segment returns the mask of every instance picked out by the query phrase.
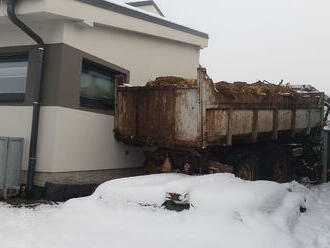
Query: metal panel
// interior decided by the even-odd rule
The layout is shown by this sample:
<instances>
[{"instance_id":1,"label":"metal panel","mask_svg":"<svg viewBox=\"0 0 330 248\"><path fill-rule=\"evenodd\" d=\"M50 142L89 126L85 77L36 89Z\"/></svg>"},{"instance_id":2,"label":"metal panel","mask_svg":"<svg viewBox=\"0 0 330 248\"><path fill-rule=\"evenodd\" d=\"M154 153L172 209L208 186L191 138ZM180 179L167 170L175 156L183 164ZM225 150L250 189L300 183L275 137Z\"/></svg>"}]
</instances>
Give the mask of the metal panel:
<instances>
[{"instance_id":1,"label":"metal panel","mask_svg":"<svg viewBox=\"0 0 330 248\"><path fill-rule=\"evenodd\" d=\"M228 131L228 110L216 110L210 109L212 110L207 110L206 116L207 120L207 131L208 135L207 138L209 142L215 141L221 138L226 136Z\"/></svg>"},{"instance_id":2,"label":"metal panel","mask_svg":"<svg viewBox=\"0 0 330 248\"><path fill-rule=\"evenodd\" d=\"M292 110L279 110L278 126L278 130L280 131L289 130L291 129L292 114Z\"/></svg>"},{"instance_id":3,"label":"metal panel","mask_svg":"<svg viewBox=\"0 0 330 248\"><path fill-rule=\"evenodd\" d=\"M5 188L9 189L13 189L18 191L20 188L20 181L22 162L23 151L23 147L24 139L22 138L10 138L9 140L8 147L8 151L7 168L6 173Z\"/></svg>"},{"instance_id":4,"label":"metal panel","mask_svg":"<svg viewBox=\"0 0 330 248\"><path fill-rule=\"evenodd\" d=\"M308 127L309 118L309 114L308 110L304 109L298 109L296 112L296 129L304 129Z\"/></svg>"},{"instance_id":5,"label":"metal panel","mask_svg":"<svg viewBox=\"0 0 330 248\"><path fill-rule=\"evenodd\" d=\"M329 145L329 141L330 131L324 129L323 134L323 146L322 163L321 181L323 183L327 183L327 179L329 164Z\"/></svg>"},{"instance_id":6,"label":"metal panel","mask_svg":"<svg viewBox=\"0 0 330 248\"><path fill-rule=\"evenodd\" d=\"M153 107L148 114L150 115L150 119L153 119L155 123L155 133L158 134L158 138L162 141L167 142L173 140L177 141L175 130L175 124L177 117L175 110L175 103L176 105L175 99L176 93L174 89L170 89L165 91L160 91L159 100L160 101L158 105L153 103ZM158 114L157 118L153 118L156 112ZM150 100L154 99L156 98L153 98ZM157 140L157 135L156 138Z\"/></svg>"},{"instance_id":7,"label":"metal panel","mask_svg":"<svg viewBox=\"0 0 330 248\"><path fill-rule=\"evenodd\" d=\"M274 122L273 120L274 116L273 110L259 110L258 113L257 130L259 132L269 132L273 131L274 127L273 128Z\"/></svg>"},{"instance_id":8,"label":"metal panel","mask_svg":"<svg viewBox=\"0 0 330 248\"><path fill-rule=\"evenodd\" d=\"M23 148L24 138L14 138L0 137L0 189L2 189L4 199L8 196L14 195L18 194L20 187L20 180L22 161L23 152Z\"/></svg>"},{"instance_id":9,"label":"metal panel","mask_svg":"<svg viewBox=\"0 0 330 248\"><path fill-rule=\"evenodd\" d=\"M326 153L327 159L327 166L325 166L328 172L329 169L330 171L330 154L329 156L330 152L330 131L327 131L325 132L328 137L327 138L327 151L323 151Z\"/></svg>"},{"instance_id":10,"label":"metal panel","mask_svg":"<svg viewBox=\"0 0 330 248\"><path fill-rule=\"evenodd\" d=\"M137 136L139 139L153 141L164 141L168 140L173 139L174 135L174 125L176 116L174 115L175 103L174 90L156 90L138 91L137 98L137 104L136 108L137 113L136 122Z\"/></svg>"},{"instance_id":11,"label":"metal panel","mask_svg":"<svg viewBox=\"0 0 330 248\"><path fill-rule=\"evenodd\" d=\"M161 146L171 147L185 146L205 148L209 145L219 144L230 146L233 142L258 142L258 133L273 133L271 134L262 138L272 140L278 138L278 131L293 131L282 133L290 137L296 133L296 129L309 131L313 127L321 124L322 99L323 94L300 97L295 97L284 95L275 95L271 97L249 95L245 94L232 98L218 92L215 88L213 82L206 74L205 69L199 69L197 85L183 86L128 87L118 87L117 92L117 102L116 118L120 121L116 121L116 138L130 144Z\"/></svg>"},{"instance_id":12,"label":"metal panel","mask_svg":"<svg viewBox=\"0 0 330 248\"><path fill-rule=\"evenodd\" d=\"M249 134L252 133L253 123L253 111L251 110L235 110L233 111L232 122L232 134L235 135Z\"/></svg>"},{"instance_id":13,"label":"metal panel","mask_svg":"<svg viewBox=\"0 0 330 248\"><path fill-rule=\"evenodd\" d=\"M310 121L311 127L315 127L319 125L323 122L322 115L323 117L323 111L319 110L311 110L311 114Z\"/></svg>"},{"instance_id":14,"label":"metal panel","mask_svg":"<svg viewBox=\"0 0 330 248\"><path fill-rule=\"evenodd\" d=\"M176 121L175 124L175 133L176 139L186 141L186 140L193 141L197 139L199 135L198 129L199 123L198 117L199 113L199 102L198 93L196 90L192 91L187 90L178 90L177 93L175 108Z\"/></svg>"},{"instance_id":15,"label":"metal panel","mask_svg":"<svg viewBox=\"0 0 330 248\"><path fill-rule=\"evenodd\" d=\"M118 118L119 118L119 123L118 127L122 135L129 136L133 136L135 135L135 131L136 109L136 99L132 92L124 91L126 92L120 92L120 94L118 94L118 102L120 102L118 111L121 113Z\"/></svg>"},{"instance_id":16,"label":"metal panel","mask_svg":"<svg viewBox=\"0 0 330 248\"><path fill-rule=\"evenodd\" d=\"M0 189L2 189L3 190L5 186L6 170L7 164L7 159L8 141L9 139L5 137L0 137Z\"/></svg>"}]
</instances>

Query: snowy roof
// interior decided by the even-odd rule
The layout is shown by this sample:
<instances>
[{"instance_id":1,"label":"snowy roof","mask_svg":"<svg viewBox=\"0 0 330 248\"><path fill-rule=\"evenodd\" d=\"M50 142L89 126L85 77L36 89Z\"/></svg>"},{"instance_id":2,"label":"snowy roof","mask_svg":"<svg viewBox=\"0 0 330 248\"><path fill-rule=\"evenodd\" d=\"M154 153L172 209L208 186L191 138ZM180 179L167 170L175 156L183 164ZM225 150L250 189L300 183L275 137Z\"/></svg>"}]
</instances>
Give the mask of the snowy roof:
<instances>
[{"instance_id":1,"label":"snowy roof","mask_svg":"<svg viewBox=\"0 0 330 248\"><path fill-rule=\"evenodd\" d=\"M84 27L100 27L104 29L117 29L146 35L179 42L198 47L202 49L207 47L209 38L208 34L199 31L176 23L160 15L153 6L141 7L136 7L113 0L48 0L30 1L26 0L20 2L16 9L17 13L23 21L34 23L48 21L61 21L79 23ZM0 24L8 24L8 19L4 12L0 11ZM4 1L4 8L7 2Z\"/></svg>"},{"instance_id":2,"label":"snowy roof","mask_svg":"<svg viewBox=\"0 0 330 248\"><path fill-rule=\"evenodd\" d=\"M109 10L132 17L160 25L177 30L191 34L200 37L205 38L209 38L209 35L203 32L181 25L173 22L161 16L151 13L130 5L113 0L76 0L81 2L101 8Z\"/></svg>"},{"instance_id":3,"label":"snowy roof","mask_svg":"<svg viewBox=\"0 0 330 248\"><path fill-rule=\"evenodd\" d=\"M144 1L128 2L127 4L134 7L153 6L156 9L159 14L164 17L164 15L157 4L153 1L152 0L150 1Z\"/></svg>"}]
</instances>

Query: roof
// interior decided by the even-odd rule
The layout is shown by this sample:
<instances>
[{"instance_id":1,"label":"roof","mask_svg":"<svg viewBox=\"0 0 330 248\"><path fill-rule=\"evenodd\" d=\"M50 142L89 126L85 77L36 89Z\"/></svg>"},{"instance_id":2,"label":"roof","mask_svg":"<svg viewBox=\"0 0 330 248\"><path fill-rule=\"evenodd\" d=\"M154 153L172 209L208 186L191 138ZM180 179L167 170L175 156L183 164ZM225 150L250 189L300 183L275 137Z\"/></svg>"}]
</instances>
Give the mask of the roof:
<instances>
[{"instance_id":1,"label":"roof","mask_svg":"<svg viewBox=\"0 0 330 248\"><path fill-rule=\"evenodd\" d=\"M160 15L164 17L164 15L157 4L153 1L152 0L150 1L142 1L130 2L126 3L131 6L137 7L148 6L152 6L157 10Z\"/></svg>"},{"instance_id":2,"label":"roof","mask_svg":"<svg viewBox=\"0 0 330 248\"><path fill-rule=\"evenodd\" d=\"M63 21L68 25L79 25L85 28L95 28L123 30L136 33L182 43L198 47L202 49L207 47L209 38L208 34L196 30L179 24L159 15L151 5L139 8L114 0L35 0L31 1L27 0L21 0L17 6L16 11L18 15L24 22L31 23L45 23L54 21L58 23ZM0 11L0 25L6 25L10 22L4 12Z\"/></svg>"},{"instance_id":3,"label":"roof","mask_svg":"<svg viewBox=\"0 0 330 248\"><path fill-rule=\"evenodd\" d=\"M200 37L205 38L209 38L209 35L205 33L185 26L172 22L165 18L139 9L135 7L131 6L127 4L122 4L116 1L112 0L76 0L84 3L94 6L105 9L132 17L160 25L177 30L191 34Z\"/></svg>"}]
</instances>

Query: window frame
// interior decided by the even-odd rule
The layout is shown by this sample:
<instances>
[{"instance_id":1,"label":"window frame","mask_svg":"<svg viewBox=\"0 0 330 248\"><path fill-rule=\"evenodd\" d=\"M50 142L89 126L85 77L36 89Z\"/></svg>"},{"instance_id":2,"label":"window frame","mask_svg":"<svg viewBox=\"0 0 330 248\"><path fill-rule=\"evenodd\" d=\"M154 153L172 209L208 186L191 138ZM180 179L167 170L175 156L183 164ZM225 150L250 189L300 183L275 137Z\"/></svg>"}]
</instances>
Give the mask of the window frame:
<instances>
[{"instance_id":1,"label":"window frame","mask_svg":"<svg viewBox=\"0 0 330 248\"><path fill-rule=\"evenodd\" d=\"M0 54L0 63L3 62L27 62L27 69L26 78L25 89L24 93L1 93L0 91L0 102L24 102L25 100L26 91L28 82L29 59L29 54L27 53L10 53L8 54Z\"/></svg>"},{"instance_id":2,"label":"window frame","mask_svg":"<svg viewBox=\"0 0 330 248\"><path fill-rule=\"evenodd\" d=\"M110 107L103 103L101 99L99 100L90 99L81 96L81 85L82 77L84 70L88 69L89 68L94 71L101 74L107 75L113 77L113 81L114 87L116 87L115 83L115 79L116 75L122 75L126 76L126 74L122 72L113 69L103 64L98 63L86 58L83 58L82 61L81 71L79 85L79 105L82 107L98 110L102 110L114 112L115 108L115 88L114 91L114 96L112 105Z\"/></svg>"}]
</instances>

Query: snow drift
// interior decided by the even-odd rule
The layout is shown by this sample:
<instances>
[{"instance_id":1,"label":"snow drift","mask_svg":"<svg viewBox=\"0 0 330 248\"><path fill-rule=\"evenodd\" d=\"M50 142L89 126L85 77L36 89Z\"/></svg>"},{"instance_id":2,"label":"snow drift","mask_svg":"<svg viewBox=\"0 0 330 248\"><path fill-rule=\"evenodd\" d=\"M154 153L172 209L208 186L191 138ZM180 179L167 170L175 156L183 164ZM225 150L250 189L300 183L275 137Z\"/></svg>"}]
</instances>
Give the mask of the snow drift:
<instances>
[{"instance_id":1,"label":"snow drift","mask_svg":"<svg viewBox=\"0 0 330 248\"><path fill-rule=\"evenodd\" d=\"M92 198L101 200L112 205L133 203L143 205L148 205L160 207L164 202L166 193L170 192L183 195L188 193L190 197L190 203L194 206L196 210L205 211L225 211L234 210L247 212L248 211L258 211L268 213L272 212L285 203L288 194L290 199L298 198L297 206L303 204L303 195L290 192L289 185L266 181L258 181L254 182L242 180L231 174L221 173L201 176L189 176L181 174L161 174L128 178L113 180L105 183L98 187Z\"/></svg>"},{"instance_id":2,"label":"snow drift","mask_svg":"<svg viewBox=\"0 0 330 248\"><path fill-rule=\"evenodd\" d=\"M304 205L305 192L295 184L281 184L264 181L248 182L239 179L230 174L216 174L201 176L189 176L178 174L162 174L121 179L107 182L98 187L95 193L89 197L71 200L61 205L52 211L48 210L39 215L38 221L34 222L33 226L29 225L24 242L19 241L10 247L57 248L72 248L135 247L156 248L163 247L187 247L191 248L210 247L232 247L257 248L278 247L283 248L302 247L301 243L293 236L294 229L300 215L300 206ZM189 193L190 201L193 207L180 213L166 210L160 207L164 201L166 192Z\"/></svg>"}]
</instances>

